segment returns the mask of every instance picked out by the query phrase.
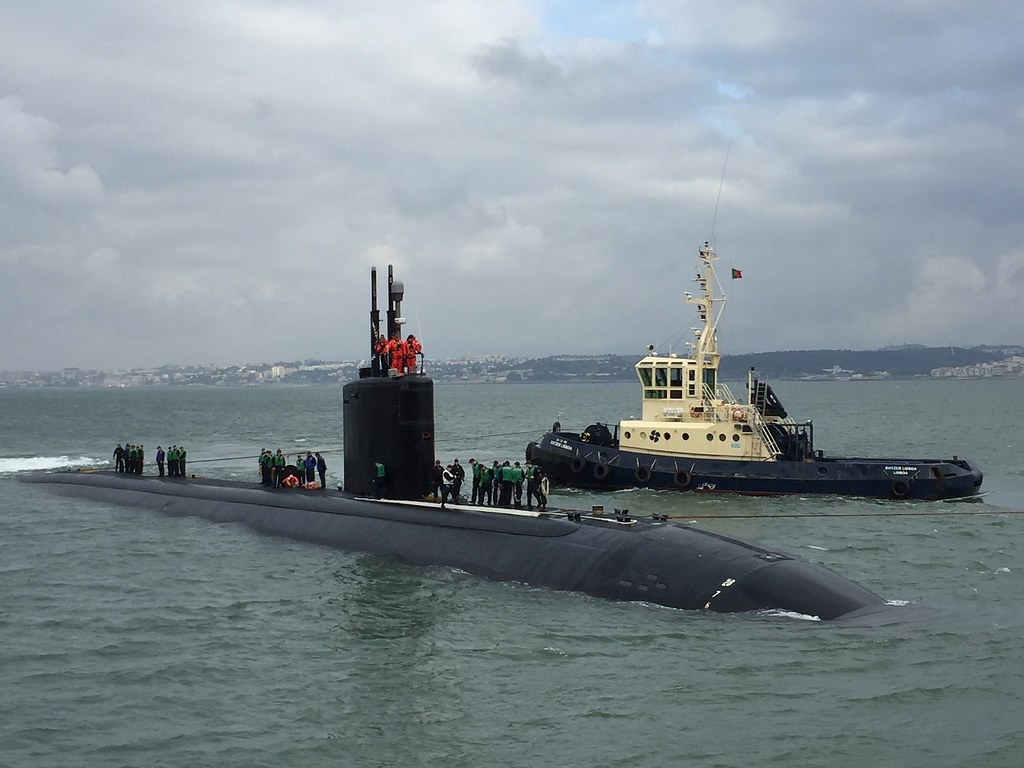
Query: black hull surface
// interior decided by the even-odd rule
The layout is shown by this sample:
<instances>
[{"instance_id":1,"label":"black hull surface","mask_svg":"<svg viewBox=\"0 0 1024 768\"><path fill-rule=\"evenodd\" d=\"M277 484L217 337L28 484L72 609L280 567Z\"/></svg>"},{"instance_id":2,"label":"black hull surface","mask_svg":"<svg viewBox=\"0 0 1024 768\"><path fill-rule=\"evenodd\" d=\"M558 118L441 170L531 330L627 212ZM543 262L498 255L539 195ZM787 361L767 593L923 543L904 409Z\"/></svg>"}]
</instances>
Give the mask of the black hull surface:
<instances>
[{"instance_id":1,"label":"black hull surface","mask_svg":"<svg viewBox=\"0 0 1024 768\"><path fill-rule=\"evenodd\" d=\"M806 461L742 461L681 458L624 451L612 446L598 446L584 441L575 433L549 432L538 442L528 444L526 457L542 468L553 484L608 491L637 487L708 493L729 493L753 495L784 495L829 494L889 499L910 499L933 500L967 497L979 493L983 475L979 469L967 460L832 458L816 458Z\"/></svg>"},{"instance_id":2,"label":"black hull surface","mask_svg":"<svg viewBox=\"0 0 1024 768\"><path fill-rule=\"evenodd\" d=\"M231 481L134 476L105 472L27 474L22 481L46 484L47 489L66 496L157 511L173 516L197 516L216 522L241 522L259 532L354 551L392 555L414 564L451 566L487 578L584 593L603 598L646 601L676 608L730 612L777 609L830 619L877 611L885 605L881 598L825 568L721 535L682 525L646 520L621 521L587 516L574 520L565 515L498 512L469 507L442 509L431 503L370 500L335 491L274 490Z\"/></svg>"}]
</instances>

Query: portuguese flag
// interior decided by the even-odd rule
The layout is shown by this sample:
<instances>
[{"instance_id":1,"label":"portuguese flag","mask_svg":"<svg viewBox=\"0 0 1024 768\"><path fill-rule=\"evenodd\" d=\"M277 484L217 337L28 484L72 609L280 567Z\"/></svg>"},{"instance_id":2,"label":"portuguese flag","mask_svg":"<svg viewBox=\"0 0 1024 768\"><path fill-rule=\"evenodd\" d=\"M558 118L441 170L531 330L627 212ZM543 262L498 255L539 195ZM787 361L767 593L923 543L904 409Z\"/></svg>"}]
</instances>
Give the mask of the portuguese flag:
<instances>
[{"instance_id":1,"label":"portuguese flag","mask_svg":"<svg viewBox=\"0 0 1024 768\"><path fill-rule=\"evenodd\" d=\"M738 279L742 278L742 271L738 269L732 268L731 271L731 275L732 279Z\"/></svg>"}]
</instances>

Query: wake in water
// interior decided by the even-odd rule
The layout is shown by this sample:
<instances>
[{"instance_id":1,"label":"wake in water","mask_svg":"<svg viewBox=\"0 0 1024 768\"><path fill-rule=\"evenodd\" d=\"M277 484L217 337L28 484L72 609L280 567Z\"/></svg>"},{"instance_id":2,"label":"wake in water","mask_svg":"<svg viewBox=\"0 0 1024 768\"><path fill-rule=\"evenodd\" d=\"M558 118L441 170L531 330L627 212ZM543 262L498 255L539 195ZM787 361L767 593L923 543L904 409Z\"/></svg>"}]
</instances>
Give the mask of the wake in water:
<instances>
[{"instance_id":1,"label":"wake in water","mask_svg":"<svg viewBox=\"0 0 1024 768\"><path fill-rule=\"evenodd\" d=\"M21 457L7 458L0 457L0 475L29 471L70 468L83 468L105 466L108 462L98 459L82 456L76 458L63 455L58 456Z\"/></svg>"}]
</instances>

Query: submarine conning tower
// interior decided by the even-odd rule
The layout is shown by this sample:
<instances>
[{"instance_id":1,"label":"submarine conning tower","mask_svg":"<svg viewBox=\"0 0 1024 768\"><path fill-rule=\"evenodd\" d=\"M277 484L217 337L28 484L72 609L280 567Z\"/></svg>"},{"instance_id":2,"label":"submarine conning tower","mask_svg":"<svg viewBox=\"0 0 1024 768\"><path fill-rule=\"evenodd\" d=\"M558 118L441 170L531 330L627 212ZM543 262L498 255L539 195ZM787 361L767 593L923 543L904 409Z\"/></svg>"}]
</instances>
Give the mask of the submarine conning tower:
<instances>
[{"instance_id":1,"label":"submarine conning tower","mask_svg":"<svg viewBox=\"0 0 1024 768\"><path fill-rule=\"evenodd\" d=\"M376 465L381 462L385 466L384 496L391 499L416 500L425 497L430 489L434 455L433 381L423 373L421 364L406 373L390 364L383 342L401 335L404 319L401 315L401 304L404 294L404 284L394 280L392 266L388 265L386 335L381 336L377 292L376 268L371 269L370 365L359 370L359 379L343 387L344 491L361 496L376 496Z\"/></svg>"}]
</instances>

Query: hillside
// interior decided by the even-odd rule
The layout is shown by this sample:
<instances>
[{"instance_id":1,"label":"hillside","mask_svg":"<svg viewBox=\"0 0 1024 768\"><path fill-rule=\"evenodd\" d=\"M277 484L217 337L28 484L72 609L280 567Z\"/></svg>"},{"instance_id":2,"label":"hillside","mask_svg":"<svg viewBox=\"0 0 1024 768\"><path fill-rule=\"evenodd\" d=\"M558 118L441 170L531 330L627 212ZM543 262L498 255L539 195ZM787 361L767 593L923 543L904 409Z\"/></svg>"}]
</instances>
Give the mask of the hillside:
<instances>
[{"instance_id":1,"label":"hillside","mask_svg":"<svg viewBox=\"0 0 1024 768\"><path fill-rule=\"evenodd\" d=\"M866 376L886 371L890 377L905 378L930 375L932 369L950 366L965 366L991 363L1011 355L1024 353L1024 348L1016 346L942 347L906 346L869 351L847 350L813 350L772 352L727 356L723 356L720 369L723 380L744 380L751 366L770 379L826 378L855 374ZM635 379L634 365L639 359L637 355L609 355L592 356L558 356L535 359L525 363L522 368L533 369L527 380L536 381L631 381Z\"/></svg>"}]
</instances>

